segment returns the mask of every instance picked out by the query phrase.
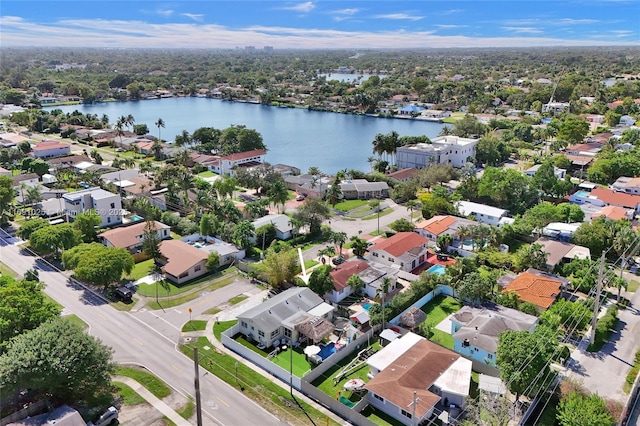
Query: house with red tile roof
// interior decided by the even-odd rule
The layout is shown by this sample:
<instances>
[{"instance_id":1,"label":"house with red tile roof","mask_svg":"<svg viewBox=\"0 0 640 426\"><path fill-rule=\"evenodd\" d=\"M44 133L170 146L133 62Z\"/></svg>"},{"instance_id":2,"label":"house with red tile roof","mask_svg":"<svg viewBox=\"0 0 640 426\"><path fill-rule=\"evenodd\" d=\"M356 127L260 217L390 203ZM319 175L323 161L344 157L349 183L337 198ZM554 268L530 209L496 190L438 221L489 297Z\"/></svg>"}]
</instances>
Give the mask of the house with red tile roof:
<instances>
[{"instance_id":1,"label":"house with red tile roof","mask_svg":"<svg viewBox=\"0 0 640 426\"><path fill-rule=\"evenodd\" d=\"M446 234L454 236L454 240L456 239L456 235L460 227L478 224L479 223L471 220L448 215L438 215L429 219L421 221L415 225L415 232L416 232L429 240L433 244L437 243L438 237Z\"/></svg>"},{"instance_id":2,"label":"house with red tile roof","mask_svg":"<svg viewBox=\"0 0 640 426\"><path fill-rule=\"evenodd\" d=\"M353 289L349 286L348 281L353 275L358 275L364 283L361 293L371 298L375 298L379 290L382 286L383 279L386 277L391 279L387 294L392 293L396 288L396 284L399 267L395 265L391 266L384 265L376 262L369 262L362 260L354 260L343 263L331 271L330 274L334 282L334 290L328 294L327 299L334 303L339 303L347 297L354 293Z\"/></svg>"},{"instance_id":3,"label":"house with red tile roof","mask_svg":"<svg viewBox=\"0 0 640 426\"><path fill-rule=\"evenodd\" d=\"M627 209L633 209L636 213L640 213L640 195L635 195L618 192L605 188L599 187L593 189L590 194L591 197L594 197L601 201L606 206L615 206Z\"/></svg>"},{"instance_id":4,"label":"house with red tile roof","mask_svg":"<svg viewBox=\"0 0 640 426\"><path fill-rule=\"evenodd\" d=\"M414 168L404 168L406 169L401 169L387 174L387 176L397 181L402 182L408 182L418 171L418 169Z\"/></svg>"},{"instance_id":5,"label":"house with red tile roof","mask_svg":"<svg viewBox=\"0 0 640 426\"><path fill-rule=\"evenodd\" d=\"M542 311L547 310L558 298L562 292L563 288L568 284L568 280L531 268L519 274L503 288L502 293L515 292L523 302L529 302L536 306Z\"/></svg>"},{"instance_id":6,"label":"house with red tile roof","mask_svg":"<svg viewBox=\"0 0 640 426\"><path fill-rule=\"evenodd\" d=\"M39 143L32 147L32 154L34 158L43 158L58 157L70 154L70 144L60 142L53 140L46 140Z\"/></svg>"},{"instance_id":7,"label":"house with red tile roof","mask_svg":"<svg viewBox=\"0 0 640 426\"><path fill-rule=\"evenodd\" d=\"M223 175L233 175L233 170L237 167L249 167L256 166L264 162L264 157L266 154L266 150L262 149L256 149L254 150L242 152L220 157L220 162L218 174Z\"/></svg>"},{"instance_id":8,"label":"house with red tile roof","mask_svg":"<svg viewBox=\"0 0 640 426\"><path fill-rule=\"evenodd\" d=\"M596 219L603 216L606 220L614 220L612 221L621 220L629 220L633 218L633 211L631 210L620 207L610 205L606 206L600 211L591 215L591 219Z\"/></svg>"},{"instance_id":9,"label":"house with red tile roof","mask_svg":"<svg viewBox=\"0 0 640 426\"><path fill-rule=\"evenodd\" d=\"M208 256L208 252L195 247L182 241L170 239L160 242L160 251L162 255L162 271L167 279L173 283L180 284L198 277L207 272L206 263Z\"/></svg>"},{"instance_id":10,"label":"house with red tile roof","mask_svg":"<svg viewBox=\"0 0 640 426\"><path fill-rule=\"evenodd\" d=\"M125 248L132 253L140 253L147 228L147 222L143 221L129 226L116 228L109 230L99 234L99 239L104 245L108 247ZM153 231L154 229L159 240L171 238L170 230L169 226L157 221L153 221L151 225Z\"/></svg>"},{"instance_id":11,"label":"house with red tile roof","mask_svg":"<svg viewBox=\"0 0 640 426\"><path fill-rule=\"evenodd\" d=\"M415 269L424 263L427 258L427 250L428 240L424 237L415 232L400 232L389 238L381 241L370 248L370 256L373 261L388 265L399 265L401 270L409 272Z\"/></svg>"}]
</instances>

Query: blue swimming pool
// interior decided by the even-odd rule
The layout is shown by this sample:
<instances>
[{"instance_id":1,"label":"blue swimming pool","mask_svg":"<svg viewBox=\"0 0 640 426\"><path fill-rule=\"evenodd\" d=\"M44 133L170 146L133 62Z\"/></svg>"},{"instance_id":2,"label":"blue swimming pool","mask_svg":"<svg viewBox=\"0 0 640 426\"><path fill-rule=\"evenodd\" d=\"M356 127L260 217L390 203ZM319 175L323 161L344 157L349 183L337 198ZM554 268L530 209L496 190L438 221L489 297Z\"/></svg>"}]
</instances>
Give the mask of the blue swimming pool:
<instances>
[{"instance_id":1,"label":"blue swimming pool","mask_svg":"<svg viewBox=\"0 0 640 426\"><path fill-rule=\"evenodd\" d=\"M368 302L364 304L363 303L362 308L368 312L370 308L372 305L372 303L370 302Z\"/></svg>"},{"instance_id":2,"label":"blue swimming pool","mask_svg":"<svg viewBox=\"0 0 640 426\"><path fill-rule=\"evenodd\" d=\"M318 355L324 360L336 352L335 343L331 342L321 348L321 350Z\"/></svg>"},{"instance_id":3,"label":"blue swimming pool","mask_svg":"<svg viewBox=\"0 0 640 426\"><path fill-rule=\"evenodd\" d=\"M132 222L138 222L144 220L144 218L140 216L136 215L133 215L129 217Z\"/></svg>"},{"instance_id":4,"label":"blue swimming pool","mask_svg":"<svg viewBox=\"0 0 640 426\"><path fill-rule=\"evenodd\" d=\"M427 272L434 274L443 275L445 274L445 266L441 265L434 265L427 270Z\"/></svg>"},{"instance_id":5,"label":"blue swimming pool","mask_svg":"<svg viewBox=\"0 0 640 426\"><path fill-rule=\"evenodd\" d=\"M590 193L586 191L584 191L580 190L582 191L578 191L574 194L576 197L580 197L585 198L589 197Z\"/></svg>"}]
</instances>

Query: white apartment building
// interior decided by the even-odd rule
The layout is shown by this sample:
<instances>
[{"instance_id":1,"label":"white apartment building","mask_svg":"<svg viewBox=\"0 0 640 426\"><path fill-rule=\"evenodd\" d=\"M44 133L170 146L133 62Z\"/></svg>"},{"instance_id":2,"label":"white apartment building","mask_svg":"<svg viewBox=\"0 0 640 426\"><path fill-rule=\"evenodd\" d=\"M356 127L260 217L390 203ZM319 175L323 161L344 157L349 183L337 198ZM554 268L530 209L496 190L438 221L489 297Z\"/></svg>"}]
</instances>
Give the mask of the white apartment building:
<instances>
[{"instance_id":1,"label":"white apartment building","mask_svg":"<svg viewBox=\"0 0 640 426\"><path fill-rule=\"evenodd\" d=\"M433 139L431 144L421 143L400 147L396 149L397 163L398 168L423 168L433 164L451 164L452 166L460 168L464 166L468 158L475 159L476 151L476 147L479 139L462 138L455 136L440 136Z\"/></svg>"},{"instance_id":2,"label":"white apartment building","mask_svg":"<svg viewBox=\"0 0 640 426\"><path fill-rule=\"evenodd\" d=\"M65 206L65 212L72 220L78 213L93 209L102 219L101 228L122 223L122 204L120 195L109 192L97 187L93 187L79 191L63 194Z\"/></svg>"}]
</instances>

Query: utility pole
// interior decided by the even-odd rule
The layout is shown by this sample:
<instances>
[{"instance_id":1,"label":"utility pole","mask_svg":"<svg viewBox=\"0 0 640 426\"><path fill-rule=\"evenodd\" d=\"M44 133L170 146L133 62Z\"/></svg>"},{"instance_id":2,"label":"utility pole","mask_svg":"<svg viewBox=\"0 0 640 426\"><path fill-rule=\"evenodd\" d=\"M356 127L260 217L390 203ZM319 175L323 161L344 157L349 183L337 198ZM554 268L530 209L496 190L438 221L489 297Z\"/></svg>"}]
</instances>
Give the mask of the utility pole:
<instances>
[{"instance_id":1,"label":"utility pole","mask_svg":"<svg viewBox=\"0 0 640 426\"><path fill-rule=\"evenodd\" d=\"M594 305L594 309L593 316L591 324L590 344L593 344L595 339L595 333L597 321L597 317L600 309L600 300L601 294L604 275L604 267L605 255L606 254L602 253L599 269L597 280L596 293Z\"/></svg>"},{"instance_id":2,"label":"utility pole","mask_svg":"<svg viewBox=\"0 0 640 426\"><path fill-rule=\"evenodd\" d=\"M417 393L415 390L413 393L413 401L408 405L412 406L412 413L411 422L412 426L416 425L417 423L415 418L416 416L416 407L418 399L417 398Z\"/></svg>"},{"instance_id":3,"label":"utility pole","mask_svg":"<svg viewBox=\"0 0 640 426\"><path fill-rule=\"evenodd\" d=\"M196 412L197 418L197 425L202 426L202 412L200 392L199 373L198 347L194 347L194 359L195 377L194 381L195 385Z\"/></svg>"}]
</instances>

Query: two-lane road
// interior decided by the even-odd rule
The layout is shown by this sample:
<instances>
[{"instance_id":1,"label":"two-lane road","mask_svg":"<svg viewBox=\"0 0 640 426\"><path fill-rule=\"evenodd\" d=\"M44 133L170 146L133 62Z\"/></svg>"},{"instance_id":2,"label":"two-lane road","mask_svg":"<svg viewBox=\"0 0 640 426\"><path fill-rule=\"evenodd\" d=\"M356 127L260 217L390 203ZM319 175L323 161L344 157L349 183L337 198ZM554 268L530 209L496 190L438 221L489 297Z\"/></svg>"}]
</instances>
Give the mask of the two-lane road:
<instances>
[{"instance_id":1,"label":"two-lane road","mask_svg":"<svg viewBox=\"0 0 640 426\"><path fill-rule=\"evenodd\" d=\"M175 326L158 316L149 315L144 320L129 313L116 310L103 301L100 297L71 282L65 275L46 266L39 260L38 265L40 280L46 283L45 292L65 307L65 312L75 314L88 324L90 328L89 333L100 339L114 350L114 360L120 363L134 363L143 365L174 388L186 395L194 396L194 368L193 361L178 351L176 345L180 332ZM233 425L281 425L285 424L221 380L201 369L200 380L202 405L206 424ZM16 245L8 244L4 238L0 243L0 260L21 275L36 265L36 257L24 256Z\"/></svg>"}]
</instances>

